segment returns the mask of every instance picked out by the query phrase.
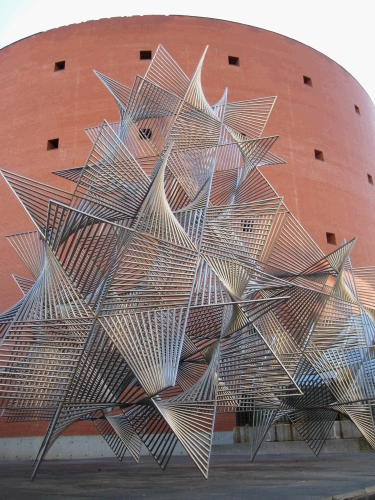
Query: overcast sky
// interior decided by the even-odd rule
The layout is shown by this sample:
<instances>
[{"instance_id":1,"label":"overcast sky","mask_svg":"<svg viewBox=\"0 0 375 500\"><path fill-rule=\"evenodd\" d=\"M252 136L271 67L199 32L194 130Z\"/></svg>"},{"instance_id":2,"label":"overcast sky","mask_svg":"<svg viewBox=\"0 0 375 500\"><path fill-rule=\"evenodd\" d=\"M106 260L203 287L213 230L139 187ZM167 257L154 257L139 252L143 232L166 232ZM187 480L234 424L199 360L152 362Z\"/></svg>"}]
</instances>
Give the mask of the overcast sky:
<instances>
[{"instance_id":1,"label":"overcast sky","mask_svg":"<svg viewBox=\"0 0 375 500\"><path fill-rule=\"evenodd\" d=\"M159 0L58 0L0 0L0 48L27 36L61 26L96 19L108 17L159 14L167 15L174 14L218 18L247 24L276 32L295 39L316 49L338 62L358 80L375 103L375 75L373 55L374 41L374 31L373 10L375 6L371 0L324 0L264 0L228 1L188 0L183 1Z\"/></svg>"}]
</instances>

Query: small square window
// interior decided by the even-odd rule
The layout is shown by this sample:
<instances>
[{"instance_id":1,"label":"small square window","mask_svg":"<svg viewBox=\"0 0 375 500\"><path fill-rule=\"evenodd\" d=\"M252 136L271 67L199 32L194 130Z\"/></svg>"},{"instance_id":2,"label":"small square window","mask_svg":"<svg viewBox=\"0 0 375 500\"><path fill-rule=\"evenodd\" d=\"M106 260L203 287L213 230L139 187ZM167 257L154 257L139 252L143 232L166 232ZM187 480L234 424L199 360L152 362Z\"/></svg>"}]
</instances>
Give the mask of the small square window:
<instances>
[{"instance_id":1,"label":"small square window","mask_svg":"<svg viewBox=\"0 0 375 500\"><path fill-rule=\"evenodd\" d=\"M252 220L241 220L242 231L248 233L252 233L254 229L254 221Z\"/></svg>"},{"instance_id":2,"label":"small square window","mask_svg":"<svg viewBox=\"0 0 375 500\"><path fill-rule=\"evenodd\" d=\"M373 177L369 174L367 174L368 180L368 182L372 185L374 184L373 179Z\"/></svg>"},{"instance_id":3,"label":"small square window","mask_svg":"<svg viewBox=\"0 0 375 500\"><path fill-rule=\"evenodd\" d=\"M139 137L141 140L145 140L146 139L150 140L152 136L152 130L148 128L144 129L139 129Z\"/></svg>"},{"instance_id":4,"label":"small square window","mask_svg":"<svg viewBox=\"0 0 375 500\"><path fill-rule=\"evenodd\" d=\"M55 71L60 71L65 69L65 61L59 61L61 62L56 62L54 66L54 71L57 72Z\"/></svg>"},{"instance_id":5,"label":"small square window","mask_svg":"<svg viewBox=\"0 0 375 500\"><path fill-rule=\"evenodd\" d=\"M360 108L356 105L354 105L356 113L360 115L361 113L360 112Z\"/></svg>"},{"instance_id":6,"label":"small square window","mask_svg":"<svg viewBox=\"0 0 375 500\"><path fill-rule=\"evenodd\" d=\"M58 149L59 143L59 138L55 138L57 139L52 139L47 141L47 150L49 150Z\"/></svg>"},{"instance_id":7,"label":"small square window","mask_svg":"<svg viewBox=\"0 0 375 500\"><path fill-rule=\"evenodd\" d=\"M336 245L336 237L334 233L332 233L326 232L326 235L327 243L332 245Z\"/></svg>"},{"instance_id":8,"label":"small square window","mask_svg":"<svg viewBox=\"0 0 375 500\"><path fill-rule=\"evenodd\" d=\"M152 51L148 51L150 50L146 51L140 51L140 60L151 60L152 58Z\"/></svg>"},{"instance_id":9,"label":"small square window","mask_svg":"<svg viewBox=\"0 0 375 500\"><path fill-rule=\"evenodd\" d=\"M304 76L303 77L304 84L309 86L312 87L312 79L310 77Z\"/></svg>"},{"instance_id":10,"label":"small square window","mask_svg":"<svg viewBox=\"0 0 375 500\"><path fill-rule=\"evenodd\" d=\"M232 56L228 56L228 61L229 65L231 65L240 66L239 59L239 57Z\"/></svg>"},{"instance_id":11,"label":"small square window","mask_svg":"<svg viewBox=\"0 0 375 500\"><path fill-rule=\"evenodd\" d=\"M324 159L323 152L318 150L314 150L315 157L317 160L324 161Z\"/></svg>"}]
</instances>

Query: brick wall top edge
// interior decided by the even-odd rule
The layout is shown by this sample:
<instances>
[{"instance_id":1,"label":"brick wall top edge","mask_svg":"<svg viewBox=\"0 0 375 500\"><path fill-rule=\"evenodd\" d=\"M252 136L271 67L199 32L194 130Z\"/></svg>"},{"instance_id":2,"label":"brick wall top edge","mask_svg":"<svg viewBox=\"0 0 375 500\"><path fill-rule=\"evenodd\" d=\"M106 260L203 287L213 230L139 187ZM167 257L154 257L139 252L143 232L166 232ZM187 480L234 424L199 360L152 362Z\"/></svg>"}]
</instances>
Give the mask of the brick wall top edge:
<instances>
[{"instance_id":1,"label":"brick wall top edge","mask_svg":"<svg viewBox=\"0 0 375 500\"><path fill-rule=\"evenodd\" d=\"M57 32L62 32L66 30L80 28L84 29L92 25L102 24L110 22L111 24L124 23L136 23L145 24L158 22L159 23L182 22L180 23L193 22L199 25L201 24L216 25L226 24L232 27L236 30L246 30L258 31L273 37L281 38L286 42L292 44L296 44L320 56L340 68L356 82L367 95L366 91L354 76L341 65L323 53L304 43L282 34L273 31L242 23L222 19L171 14L171 15L120 16L108 18L103 18L76 23L55 28L43 32L39 32L16 41L0 49L0 57L5 52L20 44L29 43L37 38L46 37ZM370 102L374 105L369 96Z\"/></svg>"}]
</instances>

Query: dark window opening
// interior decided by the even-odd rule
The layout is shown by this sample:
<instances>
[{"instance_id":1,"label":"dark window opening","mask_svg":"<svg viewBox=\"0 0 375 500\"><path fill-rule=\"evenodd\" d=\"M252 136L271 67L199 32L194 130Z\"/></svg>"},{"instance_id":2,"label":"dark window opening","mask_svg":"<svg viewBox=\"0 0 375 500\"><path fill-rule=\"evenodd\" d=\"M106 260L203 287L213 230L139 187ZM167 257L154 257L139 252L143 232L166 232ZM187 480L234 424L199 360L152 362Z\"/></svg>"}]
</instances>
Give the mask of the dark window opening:
<instances>
[{"instance_id":1,"label":"dark window opening","mask_svg":"<svg viewBox=\"0 0 375 500\"><path fill-rule=\"evenodd\" d=\"M140 51L140 60L151 60L152 58L152 51Z\"/></svg>"},{"instance_id":2,"label":"dark window opening","mask_svg":"<svg viewBox=\"0 0 375 500\"><path fill-rule=\"evenodd\" d=\"M144 129L139 129L139 137L141 140L145 140L146 139L150 140L152 136L152 130L148 128Z\"/></svg>"},{"instance_id":3,"label":"dark window opening","mask_svg":"<svg viewBox=\"0 0 375 500\"><path fill-rule=\"evenodd\" d=\"M56 62L54 66L54 71L57 72L55 71L60 71L65 69L65 61L59 61L61 62Z\"/></svg>"},{"instance_id":4,"label":"dark window opening","mask_svg":"<svg viewBox=\"0 0 375 500\"><path fill-rule=\"evenodd\" d=\"M304 76L303 77L304 84L309 86L312 87L312 79L310 77Z\"/></svg>"},{"instance_id":5,"label":"dark window opening","mask_svg":"<svg viewBox=\"0 0 375 500\"><path fill-rule=\"evenodd\" d=\"M316 159L321 161L325 161L324 160L323 152L318 150L314 150L315 156Z\"/></svg>"},{"instance_id":6,"label":"dark window opening","mask_svg":"<svg viewBox=\"0 0 375 500\"><path fill-rule=\"evenodd\" d=\"M57 137L56 139L52 139L47 141L47 150L59 149L58 148L59 144L59 140Z\"/></svg>"},{"instance_id":7,"label":"dark window opening","mask_svg":"<svg viewBox=\"0 0 375 500\"><path fill-rule=\"evenodd\" d=\"M374 184L373 179L373 177L369 174L367 174L368 180L368 182L372 185Z\"/></svg>"},{"instance_id":8,"label":"dark window opening","mask_svg":"<svg viewBox=\"0 0 375 500\"><path fill-rule=\"evenodd\" d=\"M328 232L326 233L327 243L329 244L336 245L336 237L334 233L330 233Z\"/></svg>"},{"instance_id":9,"label":"dark window opening","mask_svg":"<svg viewBox=\"0 0 375 500\"><path fill-rule=\"evenodd\" d=\"M238 411L240 412L236 412L236 426L246 426L244 425L253 426L254 424L255 416L253 411Z\"/></svg>"},{"instance_id":10,"label":"dark window opening","mask_svg":"<svg viewBox=\"0 0 375 500\"><path fill-rule=\"evenodd\" d=\"M242 230L244 232L248 233L252 233L253 231L254 226L254 222L251 220L241 220Z\"/></svg>"},{"instance_id":11,"label":"dark window opening","mask_svg":"<svg viewBox=\"0 0 375 500\"><path fill-rule=\"evenodd\" d=\"M228 56L228 61L229 65L231 65L240 66L239 61L239 57L232 56Z\"/></svg>"},{"instance_id":12,"label":"dark window opening","mask_svg":"<svg viewBox=\"0 0 375 500\"><path fill-rule=\"evenodd\" d=\"M240 407L237 408L236 417L236 426L244 426L246 425L251 426L255 425L256 421L253 402L252 398L246 398L241 402L248 408L244 411L244 405L242 408L242 412Z\"/></svg>"},{"instance_id":13,"label":"dark window opening","mask_svg":"<svg viewBox=\"0 0 375 500\"><path fill-rule=\"evenodd\" d=\"M354 105L356 113L360 115L361 113L360 112L360 108L356 105Z\"/></svg>"}]
</instances>

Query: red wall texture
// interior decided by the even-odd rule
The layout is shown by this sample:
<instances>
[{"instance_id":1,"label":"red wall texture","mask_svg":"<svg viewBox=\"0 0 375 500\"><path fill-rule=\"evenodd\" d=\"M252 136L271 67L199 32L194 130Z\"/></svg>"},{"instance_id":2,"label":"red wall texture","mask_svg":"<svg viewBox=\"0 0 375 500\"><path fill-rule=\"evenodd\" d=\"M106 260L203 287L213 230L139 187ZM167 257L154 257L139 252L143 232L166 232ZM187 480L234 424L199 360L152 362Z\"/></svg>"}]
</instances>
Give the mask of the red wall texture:
<instances>
[{"instance_id":1,"label":"red wall texture","mask_svg":"<svg viewBox=\"0 0 375 500\"><path fill-rule=\"evenodd\" d=\"M254 27L211 19L177 16L146 16L142 17L104 19L60 28L29 37L0 50L0 77L1 99L0 122L1 168L62 188L71 189L71 183L51 174L53 170L83 166L92 145L82 129L100 124L102 120L117 121L118 111L113 99L91 70L97 70L130 87L136 74L144 75L150 61L140 59L140 50L154 51L161 43L190 77L206 45L210 45L203 69L203 89L210 103L215 103L222 95L225 87L229 87L229 102L275 95L279 96L263 136L281 135L272 151L286 160L286 165L262 167L263 172L290 209L326 254L337 248L326 242L326 232L335 233L337 244L358 236L352 255L353 266L375 265L375 233L372 229L375 219L375 188L368 180L368 173L375 179L375 108L366 92L348 72L329 58L307 46L286 37ZM32 224L4 181L0 180L1 200L0 261L0 313L22 297L11 276L12 273L29 277L4 235L33 229ZM47 140L59 138L59 149L47 151ZM54 72L54 63L66 60L65 70ZM240 66L228 65L228 56L239 57ZM234 424L224 418L218 428L229 428ZM324 162L315 158L314 150L323 151ZM17 433L10 423L2 433ZM304 84L303 75L311 78L312 86Z\"/></svg>"}]
</instances>

